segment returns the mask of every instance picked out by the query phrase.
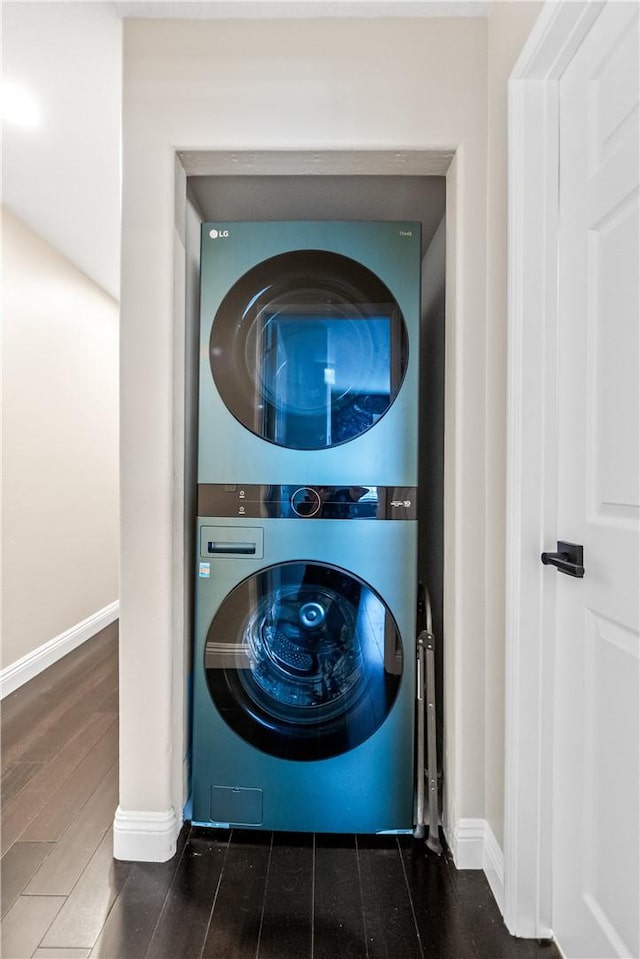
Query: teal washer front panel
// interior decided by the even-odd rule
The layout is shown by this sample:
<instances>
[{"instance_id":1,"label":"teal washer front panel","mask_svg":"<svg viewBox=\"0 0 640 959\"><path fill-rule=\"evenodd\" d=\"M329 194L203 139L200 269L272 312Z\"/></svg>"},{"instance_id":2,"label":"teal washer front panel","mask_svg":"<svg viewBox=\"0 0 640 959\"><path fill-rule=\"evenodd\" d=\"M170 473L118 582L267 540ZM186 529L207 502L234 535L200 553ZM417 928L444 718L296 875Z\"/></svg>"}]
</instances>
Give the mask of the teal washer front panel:
<instances>
[{"instance_id":1,"label":"teal washer front panel","mask_svg":"<svg viewBox=\"0 0 640 959\"><path fill-rule=\"evenodd\" d=\"M196 566L192 796L194 824L299 831L375 833L413 828L414 762L416 558L416 520L400 521L262 519L264 550L262 558L237 554L206 556L199 545ZM369 736L354 730L355 743L351 743L349 721L344 725L344 746L322 759L288 759L257 746L238 733L229 717L214 701L204 665L207 643L224 664L234 665L226 644L232 640L229 631L211 637L210 626L225 605L234 607L234 598L242 595L242 584L256 579L263 571L294 563L321 569L325 566L340 579L344 571L361 582L360 607L370 602L373 620L383 607L386 611L384 634L395 628L401 644L401 670L391 660L384 665L394 685L392 704L382 719L374 720ZM235 532L245 524L255 531L256 519L199 517L197 543L201 543L201 528L230 526ZM239 621L252 620L251 603L233 612ZM352 711L362 719L362 701L354 693ZM303 605L307 620L315 614L314 603ZM312 736L308 741L311 754L316 748ZM249 587L246 596L259 598Z\"/></svg>"},{"instance_id":2,"label":"teal washer front panel","mask_svg":"<svg viewBox=\"0 0 640 959\"><path fill-rule=\"evenodd\" d=\"M369 481L388 486L417 486L417 458L421 225L411 222L344 222L206 223L202 225L198 483L290 483L292 476L301 484L357 484ZM407 363L399 390L389 408L371 427L347 442L316 449L296 449L265 440L241 423L224 401L213 377L211 364L212 328L222 302L241 279L269 259L306 250L355 261L384 285L399 308L406 328ZM238 328L245 322L241 314L237 317ZM295 302L286 308L295 314ZM304 383L297 390L303 398ZM375 336L382 336L380 323Z\"/></svg>"}]
</instances>

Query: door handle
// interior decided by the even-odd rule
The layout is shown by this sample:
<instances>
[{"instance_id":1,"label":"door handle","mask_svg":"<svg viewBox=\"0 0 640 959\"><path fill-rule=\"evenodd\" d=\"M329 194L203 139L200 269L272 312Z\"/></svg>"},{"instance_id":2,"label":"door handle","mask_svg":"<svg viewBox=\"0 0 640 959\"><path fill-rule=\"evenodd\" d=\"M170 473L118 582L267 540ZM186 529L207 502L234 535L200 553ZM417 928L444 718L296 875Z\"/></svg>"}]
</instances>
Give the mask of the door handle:
<instances>
[{"instance_id":1,"label":"door handle","mask_svg":"<svg viewBox=\"0 0 640 959\"><path fill-rule=\"evenodd\" d=\"M218 542L208 541L207 547L209 554L235 554L254 555L256 552L256 545L254 542L250 543L232 542Z\"/></svg>"},{"instance_id":2,"label":"door handle","mask_svg":"<svg viewBox=\"0 0 640 959\"><path fill-rule=\"evenodd\" d=\"M583 563L583 546L558 540L557 545L557 552L543 552L541 555L541 560L544 565L553 565L560 572L576 578L583 578L585 571Z\"/></svg>"}]
</instances>

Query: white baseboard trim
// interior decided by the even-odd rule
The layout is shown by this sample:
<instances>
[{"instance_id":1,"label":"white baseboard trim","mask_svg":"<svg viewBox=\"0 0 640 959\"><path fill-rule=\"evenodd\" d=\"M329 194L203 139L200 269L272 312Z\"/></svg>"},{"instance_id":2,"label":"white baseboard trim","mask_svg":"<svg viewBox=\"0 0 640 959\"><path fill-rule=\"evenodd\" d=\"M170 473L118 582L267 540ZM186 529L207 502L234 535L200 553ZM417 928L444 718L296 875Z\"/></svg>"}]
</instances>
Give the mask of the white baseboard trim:
<instances>
[{"instance_id":1,"label":"white baseboard trim","mask_svg":"<svg viewBox=\"0 0 640 959\"><path fill-rule=\"evenodd\" d=\"M460 819L453 824L453 828L449 827L446 831L446 839L453 856L456 869L481 869L483 864L483 848L486 825L485 819Z\"/></svg>"},{"instance_id":2,"label":"white baseboard trim","mask_svg":"<svg viewBox=\"0 0 640 959\"><path fill-rule=\"evenodd\" d=\"M493 894L501 913L504 914L504 858L503 851L500 846L488 823L486 823L483 850L483 862L482 866Z\"/></svg>"},{"instance_id":3,"label":"white baseboard trim","mask_svg":"<svg viewBox=\"0 0 640 959\"><path fill-rule=\"evenodd\" d=\"M115 601L42 645L0 671L0 699L4 698L100 631L117 619L119 614L119 602Z\"/></svg>"},{"instance_id":4,"label":"white baseboard trim","mask_svg":"<svg viewBox=\"0 0 640 959\"><path fill-rule=\"evenodd\" d=\"M462 819L457 821L453 829L446 829L446 839L453 856L455 866L459 869L480 869L484 871L495 899L502 914L504 897L504 858L503 853L487 821L483 819Z\"/></svg>"},{"instance_id":5,"label":"white baseboard trim","mask_svg":"<svg viewBox=\"0 0 640 959\"><path fill-rule=\"evenodd\" d=\"M172 808L162 812L123 810L119 805L115 814L113 830L113 857L120 860L147 862L165 862L172 858L176 851L176 840L182 824Z\"/></svg>"}]
</instances>

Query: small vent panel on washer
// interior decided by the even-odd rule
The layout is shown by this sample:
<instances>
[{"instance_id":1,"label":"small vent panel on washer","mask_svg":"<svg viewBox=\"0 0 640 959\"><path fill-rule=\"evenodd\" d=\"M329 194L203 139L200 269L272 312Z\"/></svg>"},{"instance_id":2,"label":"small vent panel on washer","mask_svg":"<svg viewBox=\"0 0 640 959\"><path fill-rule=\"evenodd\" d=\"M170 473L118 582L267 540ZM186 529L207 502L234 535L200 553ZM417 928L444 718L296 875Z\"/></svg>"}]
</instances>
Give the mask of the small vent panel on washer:
<instances>
[{"instance_id":1,"label":"small vent panel on washer","mask_svg":"<svg viewBox=\"0 0 640 959\"><path fill-rule=\"evenodd\" d=\"M227 825L237 825L258 826L262 824L263 818L263 790L259 788L232 786L211 786L210 818L212 822Z\"/></svg>"}]
</instances>

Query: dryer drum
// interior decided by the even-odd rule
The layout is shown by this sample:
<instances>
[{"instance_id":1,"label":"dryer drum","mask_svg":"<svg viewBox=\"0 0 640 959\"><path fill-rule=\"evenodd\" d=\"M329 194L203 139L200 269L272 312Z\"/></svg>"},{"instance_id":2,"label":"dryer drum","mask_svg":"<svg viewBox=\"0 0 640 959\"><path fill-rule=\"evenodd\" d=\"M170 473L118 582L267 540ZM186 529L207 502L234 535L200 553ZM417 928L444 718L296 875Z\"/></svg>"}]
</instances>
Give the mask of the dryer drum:
<instances>
[{"instance_id":1,"label":"dryer drum","mask_svg":"<svg viewBox=\"0 0 640 959\"><path fill-rule=\"evenodd\" d=\"M291 562L271 567L243 581L228 595L211 623L205 647L205 668L209 691L222 718L245 740L265 752L279 757L301 760L328 758L354 748L379 729L396 699L402 672L402 646L396 622L376 592L355 576L335 567L315 563Z\"/></svg>"},{"instance_id":2,"label":"dryer drum","mask_svg":"<svg viewBox=\"0 0 640 959\"><path fill-rule=\"evenodd\" d=\"M328 251L304 250L288 252L263 261L244 274L225 295L213 320L209 348L212 375L225 405L245 427L271 443L294 449L323 449L349 441L370 429L391 406L402 384L408 361L408 337L402 313L391 291L374 273L358 261Z\"/></svg>"}]
</instances>

